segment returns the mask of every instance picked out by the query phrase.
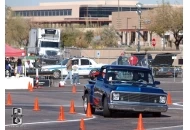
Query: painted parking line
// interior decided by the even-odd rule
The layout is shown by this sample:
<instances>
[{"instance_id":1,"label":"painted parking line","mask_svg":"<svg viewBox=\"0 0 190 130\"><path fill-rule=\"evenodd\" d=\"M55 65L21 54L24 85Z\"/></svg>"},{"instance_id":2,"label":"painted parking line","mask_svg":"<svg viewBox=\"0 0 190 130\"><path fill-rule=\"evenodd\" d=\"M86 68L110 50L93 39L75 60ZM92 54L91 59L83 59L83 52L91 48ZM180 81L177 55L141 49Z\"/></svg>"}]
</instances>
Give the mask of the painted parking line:
<instances>
[{"instance_id":1,"label":"painted parking line","mask_svg":"<svg viewBox=\"0 0 190 130\"><path fill-rule=\"evenodd\" d=\"M52 107L61 106L66 107L70 107L70 104L66 105L67 104L58 104L60 105L54 104L56 105L52 104L41 104L38 106L43 107ZM24 104L21 103L17 104L13 104L10 106L6 106L9 107L16 106L23 107L21 106L26 107L32 107L35 105L33 103L29 104ZM84 107L81 105L75 105L75 107Z\"/></svg>"},{"instance_id":2,"label":"painted parking line","mask_svg":"<svg viewBox=\"0 0 190 130\"><path fill-rule=\"evenodd\" d=\"M75 120L71 120L59 121L52 121L38 122L34 122L26 123L22 123L21 127L22 126L27 125L31 125L44 124L58 123L62 123L66 122L64 123L69 122L76 122L82 120L80 119L73 119ZM17 126L19 125L11 124L6 124L5 126L8 127ZM93 118L83 118L83 120L91 120L96 118L96 116L91 117ZM84 115L86 114L79 113L78 114L86 116Z\"/></svg>"},{"instance_id":3,"label":"painted parking line","mask_svg":"<svg viewBox=\"0 0 190 130\"><path fill-rule=\"evenodd\" d=\"M183 106L181 103L184 103L182 102L176 102L178 103L173 103L173 105L178 106L184 107Z\"/></svg>"},{"instance_id":4,"label":"painted parking line","mask_svg":"<svg viewBox=\"0 0 190 130\"><path fill-rule=\"evenodd\" d=\"M59 91L54 91L48 90L50 91L33 91L32 93L47 93L51 92L62 93L74 93L71 91L63 91L65 92ZM14 93L12 94L17 93L21 94L24 93L29 93L31 92L26 91L22 92L23 91L19 92L6 92L6 94L11 93L11 94ZM83 93L82 89L81 91L79 90L80 91L76 91L76 93Z\"/></svg>"},{"instance_id":5,"label":"painted parking line","mask_svg":"<svg viewBox=\"0 0 190 130\"><path fill-rule=\"evenodd\" d=\"M180 126L175 126L163 127L156 128L146 129L147 130L157 130L166 129L179 128L183 127L183 125L178 125Z\"/></svg>"}]
</instances>

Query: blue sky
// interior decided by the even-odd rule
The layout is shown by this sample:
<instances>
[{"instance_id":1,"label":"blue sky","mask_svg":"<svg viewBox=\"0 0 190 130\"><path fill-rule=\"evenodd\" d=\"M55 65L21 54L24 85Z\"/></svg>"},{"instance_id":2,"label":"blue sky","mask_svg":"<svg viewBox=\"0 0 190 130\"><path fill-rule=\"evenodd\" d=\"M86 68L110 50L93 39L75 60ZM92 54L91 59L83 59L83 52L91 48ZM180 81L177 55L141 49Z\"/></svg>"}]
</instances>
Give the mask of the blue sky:
<instances>
[{"instance_id":1,"label":"blue sky","mask_svg":"<svg viewBox=\"0 0 190 130\"><path fill-rule=\"evenodd\" d=\"M9 6L34 6L39 5L40 2L57 2L72 1L81 1L79 0L29 0L31 1L27 0L5 0L5 4ZM157 4L158 1L159 3L163 0L140 0L138 1L144 4ZM172 4L176 3L177 1L179 4L183 4L183 0L166 0L164 1L168 1ZM82 0L84 1L86 1L84 0ZM89 0L86 0L87 1Z\"/></svg>"}]
</instances>

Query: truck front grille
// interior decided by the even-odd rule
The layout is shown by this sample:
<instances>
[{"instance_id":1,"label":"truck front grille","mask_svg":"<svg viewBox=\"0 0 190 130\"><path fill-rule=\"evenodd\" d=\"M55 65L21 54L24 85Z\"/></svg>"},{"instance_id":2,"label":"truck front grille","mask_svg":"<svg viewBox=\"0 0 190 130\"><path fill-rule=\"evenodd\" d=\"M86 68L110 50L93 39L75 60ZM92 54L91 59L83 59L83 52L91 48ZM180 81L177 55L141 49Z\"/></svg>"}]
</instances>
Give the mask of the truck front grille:
<instances>
[{"instance_id":1,"label":"truck front grille","mask_svg":"<svg viewBox=\"0 0 190 130\"><path fill-rule=\"evenodd\" d=\"M122 101L133 102L148 103L159 103L160 97L160 95L156 95L144 94L130 93L119 93L120 95L120 100Z\"/></svg>"}]
</instances>

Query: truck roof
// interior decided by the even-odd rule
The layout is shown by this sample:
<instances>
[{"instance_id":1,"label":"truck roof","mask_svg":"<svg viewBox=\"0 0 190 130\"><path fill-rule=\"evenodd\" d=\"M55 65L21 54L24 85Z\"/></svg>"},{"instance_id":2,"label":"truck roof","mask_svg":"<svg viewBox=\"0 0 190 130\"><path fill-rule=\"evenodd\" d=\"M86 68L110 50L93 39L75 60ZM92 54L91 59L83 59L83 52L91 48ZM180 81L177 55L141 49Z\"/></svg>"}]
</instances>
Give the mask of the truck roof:
<instances>
[{"instance_id":1,"label":"truck roof","mask_svg":"<svg viewBox=\"0 0 190 130\"><path fill-rule=\"evenodd\" d=\"M105 67L107 69L131 69L138 70L147 71L151 71L149 68L140 66L136 66L126 65L105 65L101 67Z\"/></svg>"}]
</instances>

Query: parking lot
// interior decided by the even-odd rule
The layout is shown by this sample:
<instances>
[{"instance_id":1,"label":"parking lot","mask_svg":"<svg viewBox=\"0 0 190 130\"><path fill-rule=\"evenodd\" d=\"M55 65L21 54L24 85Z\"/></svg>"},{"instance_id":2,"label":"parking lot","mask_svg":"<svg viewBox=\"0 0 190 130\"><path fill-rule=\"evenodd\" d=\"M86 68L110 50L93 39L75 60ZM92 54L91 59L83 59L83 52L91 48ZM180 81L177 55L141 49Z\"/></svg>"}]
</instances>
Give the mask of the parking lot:
<instances>
[{"instance_id":1,"label":"parking lot","mask_svg":"<svg viewBox=\"0 0 190 130\"><path fill-rule=\"evenodd\" d=\"M110 118L104 118L102 115L102 111L96 111L92 118L87 118L84 113L82 103L83 87L88 81L88 79L80 79L81 84L76 87L76 93L72 93L72 86L68 84L64 87L58 87L59 80L54 80L53 86L49 88L44 88L34 89L33 93L26 90L6 90L6 99L9 92L11 94L12 102L12 106L6 106L5 124L6 130L21 130L19 129L28 130L38 130L42 129L47 130L78 130L79 128L81 119L83 118L85 123L86 130L99 130L103 129L108 130L120 130L124 129L129 130L133 130L137 128L138 120L138 114L130 113L119 113L115 114ZM162 113L162 117L153 117L148 114L143 114L143 123L146 130L183 130L183 85L182 78L156 78L155 80L161 81L161 85L159 87L163 88L166 92L170 92L172 100L172 105L169 105L169 109L166 113ZM21 107L23 110L23 117L22 119L23 123L19 127L12 125L12 118L11 116L13 107ZM64 110L65 121L58 121L60 109L60 106L63 106ZM38 98L40 111L33 111L35 98ZM70 109L70 103L73 99L76 113L72 114L69 113Z\"/></svg>"}]
</instances>

